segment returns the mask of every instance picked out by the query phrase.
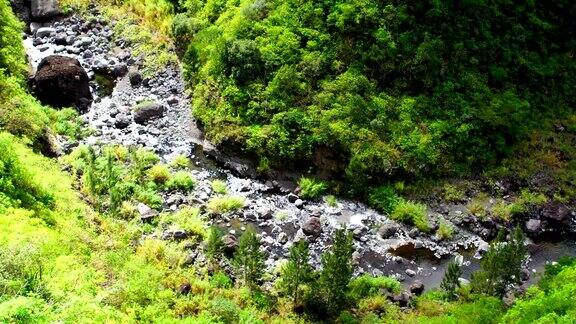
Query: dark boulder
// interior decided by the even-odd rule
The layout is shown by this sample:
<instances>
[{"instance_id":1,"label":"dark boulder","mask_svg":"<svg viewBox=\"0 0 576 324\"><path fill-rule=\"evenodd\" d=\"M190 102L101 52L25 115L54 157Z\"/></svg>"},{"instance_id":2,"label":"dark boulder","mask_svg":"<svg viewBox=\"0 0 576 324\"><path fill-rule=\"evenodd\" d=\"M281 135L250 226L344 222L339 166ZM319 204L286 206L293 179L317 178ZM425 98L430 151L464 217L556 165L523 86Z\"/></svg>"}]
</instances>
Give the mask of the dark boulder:
<instances>
[{"instance_id":1,"label":"dark boulder","mask_svg":"<svg viewBox=\"0 0 576 324\"><path fill-rule=\"evenodd\" d=\"M187 295L189 294L191 290L191 286L190 283L186 282L180 285L178 289L178 293L182 295Z\"/></svg>"},{"instance_id":2,"label":"dark boulder","mask_svg":"<svg viewBox=\"0 0 576 324\"><path fill-rule=\"evenodd\" d=\"M142 222L145 223L151 223L154 217L158 216L158 212L154 210L145 204L141 203L139 203L137 207Z\"/></svg>"},{"instance_id":3,"label":"dark boulder","mask_svg":"<svg viewBox=\"0 0 576 324\"><path fill-rule=\"evenodd\" d=\"M310 217L304 224L302 227L303 233L309 236L316 237L318 237L322 232L322 225L319 217Z\"/></svg>"},{"instance_id":4,"label":"dark boulder","mask_svg":"<svg viewBox=\"0 0 576 324\"><path fill-rule=\"evenodd\" d=\"M132 121L130 117L124 114L119 114L117 116L114 124L116 128L120 129L124 129L128 127L131 123Z\"/></svg>"},{"instance_id":5,"label":"dark boulder","mask_svg":"<svg viewBox=\"0 0 576 324\"><path fill-rule=\"evenodd\" d=\"M42 20L48 19L57 16L60 12L57 0L31 0L31 11L32 17L37 19Z\"/></svg>"},{"instance_id":6,"label":"dark boulder","mask_svg":"<svg viewBox=\"0 0 576 324\"><path fill-rule=\"evenodd\" d=\"M162 117L164 113L165 109L163 105L153 102L144 102L135 106L133 110L134 121L139 124L145 124L151 120Z\"/></svg>"},{"instance_id":7,"label":"dark boulder","mask_svg":"<svg viewBox=\"0 0 576 324\"><path fill-rule=\"evenodd\" d=\"M70 57L55 55L44 58L40 63L33 79L33 86L38 99L43 103L58 108L74 106L79 110L83 111L87 109L91 103L93 98L90 91L88 75L76 59Z\"/></svg>"},{"instance_id":8,"label":"dark boulder","mask_svg":"<svg viewBox=\"0 0 576 324\"><path fill-rule=\"evenodd\" d=\"M412 294L417 295L417 296L422 294L423 292L425 287L423 283L417 280L410 285L409 289Z\"/></svg>"},{"instance_id":9,"label":"dark boulder","mask_svg":"<svg viewBox=\"0 0 576 324\"><path fill-rule=\"evenodd\" d=\"M571 212L569 208L565 205L555 201L551 201L542 206L541 213L542 217L556 223L565 225L569 225L571 221Z\"/></svg>"},{"instance_id":10,"label":"dark boulder","mask_svg":"<svg viewBox=\"0 0 576 324\"><path fill-rule=\"evenodd\" d=\"M141 84L143 80L143 78L141 74L137 69L133 68L132 68L128 71L128 75L130 83L133 86L137 86Z\"/></svg>"},{"instance_id":11,"label":"dark boulder","mask_svg":"<svg viewBox=\"0 0 576 324\"><path fill-rule=\"evenodd\" d=\"M224 251L226 255L231 256L233 255L237 248L238 244L237 240L235 236L231 234L229 234L223 237L224 248Z\"/></svg>"},{"instance_id":12,"label":"dark boulder","mask_svg":"<svg viewBox=\"0 0 576 324\"><path fill-rule=\"evenodd\" d=\"M387 239L393 236L399 231L399 227L397 224L393 223L385 223L379 228L378 233L383 239Z\"/></svg>"},{"instance_id":13,"label":"dark boulder","mask_svg":"<svg viewBox=\"0 0 576 324\"><path fill-rule=\"evenodd\" d=\"M30 4L29 0L10 0L10 3L12 7L13 11L17 16L18 18L28 24L31 20L31 13Z\"/></svg>"}]
</instances>

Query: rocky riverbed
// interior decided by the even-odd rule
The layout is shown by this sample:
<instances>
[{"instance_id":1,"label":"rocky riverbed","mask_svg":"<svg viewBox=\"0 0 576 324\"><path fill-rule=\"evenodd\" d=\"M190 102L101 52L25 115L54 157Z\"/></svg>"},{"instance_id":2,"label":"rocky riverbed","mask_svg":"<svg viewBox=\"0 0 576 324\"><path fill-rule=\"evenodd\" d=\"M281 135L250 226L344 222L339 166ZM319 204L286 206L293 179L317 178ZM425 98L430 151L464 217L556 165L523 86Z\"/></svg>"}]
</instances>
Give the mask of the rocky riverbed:
<instances>
[{"instance_id":1,"label":"rocky riverbed","mask_svg":"<svg viewBox=\"0 0 576 324\"><path fill-rule=\"evenodd\" d=\"M217 163L205 157L205 152L214 153L215 148L204 139L191 114L190 99L186 94L181 68L177 65L167 66L149 77L142 74L143 59L132 55L129 43L119 35L114 35L111 26L103 19L86 20L74 15L43 24L32 23L24 41L32 68L35 69L43 58L53 55L62 55L77 59L87 73L94 102L81 114L88 126L94 129L93 134L77 143L60 137L62 149L66 153L79 144L97 145L116 143L128 146L142 146L153 150L167 162L180 153L189 156L196 166L191 171L198 183L189 195L173 194L164 197L166 211L175 211L185 204L205 206L212 192L211 181L216 178L225 181L230 195L245 197L246 206L238 211L221 215L212 215L211 221L228 230L230 245L247 226L254 226L261 234L261 238L268 255L267 265L272 268L285 256L293 242L303 238L310 242L315 266L319 265L319 256L326 248L335 229L343 226L352 230L356 250L353 255L359 273L394 276L409 285L418 280L427 287L437 286L442 277L447 262L456 255L464 267L465 277L478 267L478 261L488 248L487 239L495 234L496 224L478 219L469 213L464 204L435 204L428 212L434 226L442 222L451 222L456 228L454 238L445 241L436 236L423 233L412 227L394 221L359 202L339 198L335 205L322 200L311 201L299 198L294 192L294 186L281 181L263 180L239 176L237 171L243 165L231 159L224 163ZM530 243L531 257L526 266L526 280L545 265L563 255L575 255L573 240L561 240L555 243ZM174 233L165 233L161 237L174 240ZM538 218L531 225L543 226Z\"/></svg>"}]
</instances>

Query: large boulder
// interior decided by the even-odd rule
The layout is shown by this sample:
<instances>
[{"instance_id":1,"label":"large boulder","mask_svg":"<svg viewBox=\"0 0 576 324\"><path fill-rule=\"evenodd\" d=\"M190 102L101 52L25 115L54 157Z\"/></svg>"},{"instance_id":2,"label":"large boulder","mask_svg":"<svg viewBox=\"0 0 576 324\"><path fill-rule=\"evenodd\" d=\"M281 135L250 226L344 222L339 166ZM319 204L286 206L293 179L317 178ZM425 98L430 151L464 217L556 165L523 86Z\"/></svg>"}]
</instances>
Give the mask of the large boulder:
<instances>
[{"instance_id":1,"label":"large boulder","mask_svg":"<svg viewBox=\"0 0 576 324\"><path fill-rule=\"evenodd\" d=\"M134 121L139 124L147 124L150 120L162 117L164 113L165 109L162 105L155 102L142 102L133 108Z\"/></svg>"},{"instance_id":2,"label":"large boulder","mask_svg":"<svg viewBox=\"0 0 576 324\"><path fill-rule=\"evenodd\" d=\"M551 201L543 205L541 209L541 213L542 217L558 224L569 225L571 222L571 212L569 208L565 205L555 201Z\"/></svg>"},{"instance_id":3,"label":"large boulder","mask_svg":"<svg viewBox=\"0 0 576 324\"><path fill-rule=\"evenodd\" d=\"M85 70L83 69L78 60L70 57L56 55L52 55L43 59L38 66L37 71L34 77L33 83L37 97L43 103L58 108L74 106L79 110L83 111L87 109L91 103L93 98L89 86L89 78Z\"/></svg>"},{"instance_id":4,"label":"large boulder","mask_svg":"<svg viewBox=\"0 0 576 324\"><path fill-rule=\"evenodd\" d=\"M31 12L30 5L28 0L10 0L10 3L14 12L18 17L18 18L26 23L29 23L31 19Z\"/></svg>"},{"instance_id":5,"label":"large boulder","mask_svg":"<svg viewBox=\"0 0 576 324\"><path fill-rule=\"evenodd\" d=\"M319 217L310 217L303 225L302 227L303 233L309 236L315 237L319 237L322 232L322 225Z\"/></svg>"},{"instance_id":6,"label":"large boulder","mask_svg":"<svg viewBox=\"0 0 576 324\"><path fill-rule=\"evenodd\" d=\"M59 14L60 12L58 5L58 0L31 0L31 11L32 17L38 19L42 20L51 18Z\"/></svg>"}]
</instances>

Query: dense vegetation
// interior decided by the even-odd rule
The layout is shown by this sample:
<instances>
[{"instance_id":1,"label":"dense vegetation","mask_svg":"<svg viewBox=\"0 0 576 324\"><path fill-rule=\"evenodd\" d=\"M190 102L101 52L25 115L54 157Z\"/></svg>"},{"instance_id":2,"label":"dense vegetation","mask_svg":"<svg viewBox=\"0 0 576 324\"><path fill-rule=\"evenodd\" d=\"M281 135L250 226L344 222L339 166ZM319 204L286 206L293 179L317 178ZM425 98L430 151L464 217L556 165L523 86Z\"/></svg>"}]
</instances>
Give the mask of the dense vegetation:
<instances>
[{"instance_id":1,"label":"dense vegetation","mask_svg":"<svg viewBox=\"0 0 576 324\"><path fill-rule=\"evenodd\" d=\"M576 261L568 260L550 266L539 285L532 287L508 309L501 300L503 286L517 283L520 264L524 258L521 233L517 231L505 241L503 233L498 241L493 243L471 285L460 285L458 264L451 266L441 287L415 299L407 312L385 298L384 292L399 293L400 283L388 277L361 276L353 279L352 247L350 233L336 231L333 245L322 255L322 268L316 271L310 267L308 246L303 241L294 244L285 263L272 273L264 272L262 253L257 235L249 230L242 235L237 253L226 255L218 228L207 228L205 217L196 206L188 206L177 212L160 213L153 221L144 223L136 213L134 205L142 201L156 208L162 203L162 193L170 191L188 192L195 184L189 172L190 161L180 156L169 164L162 164L152 152L114 146L97 149L82 146L59 162L37 153L46 143L41 139L51 132L73 137L81 137L85 133L72 110L55 111L38 103L27 91L25 85L26 68L20 33L22 26L16 20L6 0L0 0L0 229L0 323L99 322L161 322L218 323L305 322L331 318L342 323L413 322L545 322L570 322L576 318L576 307L572 300L576 293ZM371 197L396 217L426 228L422 205L397 197L390 187L381 187ZM214 191L209 212L216 213L243 207L243 200L227 195L226 185L216 179L212 184ZM192 234L184 242L163 241L154 234L175 224ZM116 10L146 11L151 3L162 3L167 10L162 14L167 20L173 9L169 2L157 1L128 1ZM209 259L204 268L188 264L186 246L198 246ZM325 183L305 179L300 182L305 195L314 198L326 191ZM542 198L526 192L510 213ZM231 10L237 4L211 3L215 11ZM341 13L354 14L354 7L340 6ZM485 278L492 278L495 285L485 285ZM273 285L261 287L263 280ZM71 174L61 171L64 164ZM194 11L193 2L185 7ZM156 15L142 15L149 20ZM311 14L324 14L310 9ZM366 11L373 4L365 3ZM222 263L232 266L220 268Z\"/></svg>"},{"instance_id":2,"label":"dense vegetation","mask_svg":"<svg viewBox=\"0 0 576 324\"><path fill-rule=\"evenodd\" d=\"M286 165L286 161L310 161L319 156L334 160L326 165L338 174L342 171L356 188L383 182L394 176L419 176L433 174L458 174L491 164L510 153L511 145L524 138L532 129L549 127L546 121L574 112L575 66L573 58L576 26L572 18L576 12L576 6L570 1L511 3L507 1L421 1L416 4L399 1L258 1L186 0L181 2L171 30L178 44L190 44L183 48L189 81L194 91L194 113L206 127L208 135L216 142L240 142L244 148L260 157L262 167Z\"/></svg>"}]
</instances>

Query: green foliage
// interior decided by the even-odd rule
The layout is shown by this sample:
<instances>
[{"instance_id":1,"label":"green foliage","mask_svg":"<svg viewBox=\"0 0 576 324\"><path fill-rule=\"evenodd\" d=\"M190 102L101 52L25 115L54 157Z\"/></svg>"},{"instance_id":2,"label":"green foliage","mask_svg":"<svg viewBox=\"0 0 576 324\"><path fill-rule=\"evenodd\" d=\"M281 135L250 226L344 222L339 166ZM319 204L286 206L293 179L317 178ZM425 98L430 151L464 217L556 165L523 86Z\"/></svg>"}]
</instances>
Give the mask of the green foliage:
<instances>
[{"instance_id":1,"label":"green foliage","mask_svg":"<svg viewBox=\"0 0 576 324\"><path fill-rule=\"evenodd\" d=\"M352 242L352 235L343 229L337 229L334 235L332 246L322 256L322 269L317 283L318 287L315 290L315 294L316 302L320 300L323 304L322 306L329 315L334 316L338 315L348 305L349 301L348 294L350 290L349 285L353 275L352 254L354 250Z\"/></svg>"},{"instance_id":2,"label":"green foliage","mask_svg":"<svg viewBox=\"0 0 576 324\"><path fill-rule=\"evenodd\" d=\"M449 299L453 299L457 297L456 291L460 286L459 278L462 274L462 270L460 266L455 260L449 262L445 273L441 283L440 287L446 294Z\"/></svg>"},{"instance_id":3,"label":"green foliage","mask_svg":"<svg viewBox=\"0 0 576 324\"><path fill-rule=\"evenodd\" d=\"M162 185L166 183L170 178L170 172L167 165L162 164L157 164L148 170L148 177L157 184Z\"/></svg>"},{"instance_id":4,"label":"green foliage","mask_svg":"<svg viewBox=\"0 0 576 324\"><path fill-rule=\"evenodd\" d=\"M210 212L217 213L224 213L234 211L243 208L246 200L242 197L226 196L222 196L220 197L214 197L209 200L207 207Z\"/></svg>"},{"instance_id":5,"label":"green foliage","mask_svg":"<svg viewBox=\"0 0 576 324\"><path fill-rule=\"evenodd\" d=\"M0 133L0 172L0 212L10 207L18 207L38 210L51 207L54 198L41 186L34 180L32 174L24 167L24 163L20 158L16 148L13 144L16 138L6 133Z\"/></svg>"},{"instance_id":6,"label":"green foliage","mask_svg":"<svg viewBox=\"0 0 576 324\"><path fill-rule=\"evenodd\" d=\"M173 174L169 180L167 181L166 186L168 189L175 190L189 191L193 189L195 185L195 181L190 173L185 171L178 171Z\"/></svg>"},{"instance_id":7,"label":"green foliage","mask_svg":"<svg viewBox=\"0 0 576 324\"><path fill-rule=\"evenodd\" d=\"M327 205L331 207L337 207L338 203L338 199L333 195L328 195L325 200Z\"/></svg>"},{"instance_id":8,"label":"green foliage","mask_svg":"<svg viewBox=\"0 0 576 324\"><path fill-rule=\"evenodd\" d=\"M230 288L234 285L232 281L224 272L218 271L212 276L210 280L210 284L214 287L219 288Z\"/></svg>"},{"instance_id":9,"label":"green foliage","mask_svg":"<svg viewBox=\"0 0 576 324\"><path fill-rule=\"evenodd\" d=\"M235 266L236 272L238 277L242 278L243 283L255 291L259 286L259 282L262 278L265 269L264 260L264 253L260 249L261 244L256 234L252 229L248 229L240 237L237 250L235 253L233 262Z\"/></svg>"},{"instance_id":10,"label":"green foliage","mask_svg":"<svg viewBox=\"0 0 576 324\"><path fill-rule=\"evenodd\" d=\"M349 285L350 287L350 297L352 301L357 301L363 298L373 296L380 295L382 290L383 289L391 293L399 293L401 289L401 285L399 281L393 278L383 276L375 277L368 275L362 275L352 280Z\"/></svg>"},{"instance_id":11,"label":"green foliage","mask_svg":"<svg viewBox=\"0 0 576 324\"><path fill-rule=\"evenodd\" d=\"M390 215L391 219L401 222L416 226L420 231L425 232L429 232L431 229L429 222L425 205L409 201L403 200L403 199L398 201Z\"/></svg>"},{"instance_id":12,"label":"green foliage","mask_svg":"<svg viewBox=\"0 0 576 324\"><path fill-rule=\"evenodd\" d=\"M223 235L222 231L216 226L211 226L206 243L205 253L209 261L213 264L217 264L217 263L223 255L224 250Z\"/></svg>"},{"instance_id":13,"label":"green foliage","mask_svg":"<svg viewBox=\"0 0 576 324\"><path fill-rule=\"evenodd\" d=\"M526 250L524 246L525 237L520 228L518 226L510 235L510 239L504 242L504 232L501 231L497 240L491 244L488 251L481 261L481 269L473 274L471 283L474 292L491 296L497 296L501 297L505 294L507 285L520 283L521 268L522 264L526 257Z\"/></svg>"},{"instance_id":14,"label":"green foliage","mask_svg":"<svg viewBox=\"0 0 576 324\"><path fill-rule=\"evenodd\" d=\"M262 159L276 165L311 160L315 153L327 148L342 154L342 168L355 191L365 191L367 184L377 185L393 177L402 178L406 175L455 174L490 165L510 153L510 145L526 138L530 130L541 127L541 121L573 111L572 90L576 83L574 71L576 66L571 58L575 34L571 17L573 11L569 1L561 1L545 6L530 3L511 6L505 1L475 2L462 6L454 2L425 1L414 5L403 2L332 1L328 2L271 0L266 2L187 1L172 25L173 34L184 55L187 78L194 91L193 108L196 116L206 127L208 136L217 142L239 142Z\"/></svg>"},{"instance_id":15,"label":"green foliage","mask_svg":"<svg viewBox=\"0 0 576 324\"><path fill-rule=\"evenodd\" d=\"M213 191L218 194L222 194L223 195L227 193L227 186L225 182L221 180L217 179L216 179L211 182L211 186Z\"/></svg>"},{"instance_id":16,"label":"green foliage","mask_svg":"<svg viewBox=\"0 0 576 324\"><path fill-rule=\"evenodd\" d=\"M191 163L190 159L186 156L181 154L182 155L177 155L170 163L173 168L181 169L185 169L189 167Z\"/></svg>"},{"instance_id":17,"label":"green foliage","mask_svg":"<svg viewBox=\"0 0 576 324\"><path fill-rule=\"evenodd\" d=\"M210 312L216 316L221 322L226 323L234 323L238 322L239 316L239 312L240 310L237 305L233 302L227 299L221 298L223 297L219 297L214 299L211 303L210 308Z\"/></svg>"},{"instance_id":18,"label":"green foliage","mask_svg":"<svg viewBox=\"0 0 576 324\"><path fill-rule=\"evenodd\" d=\"M502 321L504 323L524 323L545 322L568 323L574 320L576 312L576 307L571 301L576 291L575 278L576 280L576 269L574 259L565 259L557 265L547 267L545 275L539 287L533 287L529 289L525 297L517 301L505 315Z\"/></svg>"},{"instance_id":19,"label":"green foliage","mask_svg":"<svg viewBox=\"0 0 576 324\"><path fill-rule=\"evenodd\" d=\"M294 305L298 305L301 301L302 291L302 286L310 283L312 278L313 270L309 263L309 250L307 242L303 240L297 242L290 248L288 261L283 270L281 277L281 285L286 294L291 297Z\"/></svg>"},{"instance_id":20,"label":"green foliage","mask_svg":"<svg viewBox=\"0 0 576 324\"><path fill-rule=\"evenodd\" d=\"M459 188L455 186L450 184L447 184L443 186L443 195L444 199L450 202L457 202L462 201L465 197L465 192L463 191Z\"/></svg>"},{"instance_id":21,"label":"green foliage","mask_svg":"<svg viewBox=\"0 0 576 324\"><path fill-rule=\"evenodd\" d=\"M177 213L163 215L160 221L160 225L167 227L173 226L178 229L185 230L188 234L192 236L196 236L202 239L208 236L207 226L206 225L200 214L200 210L198 208L190 207L185 207L176 212Z\"/></svg>"},{"instance_id":22,"label":"green foliage","mask_svg":"<svg viewBox=\"0 0 576 324\"><path fill-rule=\"evenodd\" d=\"M455 229L453 224L452 226L452 223L442 220L444 221L440 221L438 228L436 233L439 238L443 240L448 239L452 239Z\"/></svg>"},{"instance_id":23,"label":"green foliage","mask_svg":"<svg viewBox=\"0 0 576 324\"><path fill-rule=\"evenodd\" d=\"M300 190L300 197L307 199L314 199L319 197L325 193L328 188L328 186L325 182L309 178L301 177L298 183Z\"/></svg>"},{"instance_id":24,"label":"green foliage","mask_svg":"<svg viewBox=\"0 0 576 324\"><path fill-rule=\"evenodd\" d=\"M380 186L371 190L368 199L369 204L374 208L380 211L387 213L391 213L399 202L400 202L401 198L397 196L395 191L392 186Z\"/></svg>"}]
</instances>

